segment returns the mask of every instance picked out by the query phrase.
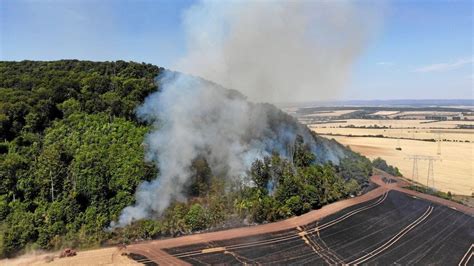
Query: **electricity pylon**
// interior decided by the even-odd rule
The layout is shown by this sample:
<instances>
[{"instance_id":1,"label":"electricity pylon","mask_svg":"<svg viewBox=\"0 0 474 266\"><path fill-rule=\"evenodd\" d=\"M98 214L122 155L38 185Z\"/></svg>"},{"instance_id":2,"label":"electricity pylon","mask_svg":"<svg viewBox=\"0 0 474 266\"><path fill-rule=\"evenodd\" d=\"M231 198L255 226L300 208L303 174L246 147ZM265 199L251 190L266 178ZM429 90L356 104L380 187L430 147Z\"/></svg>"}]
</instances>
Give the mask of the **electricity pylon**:
<instances>
[{"instance_id":1,"label":"electricity pylon","mask_svg":"<svg viewBox=\"0 0 474 266\"><path fill-rule=\"evenodd\" d=\"M406 158L407 159L413 160L412 176L412 180L416 182L418 182L418 159L417 155L413 155Z\"/></svg>"},{"instance_id":2,"label":"electricity pylon","mask_svg":"<svg viewBox=\"0 0 474 266\"><path fill-rule=\"evenodd\" d=\"M428 168L427 183L427 187L432 188L430 189L434 190L434 174L433 159L429 159L428 164Z\"/></svg>"},{"instance_id":3,"label":"electricity pylon","mask_svg":"<svg viewBox=\"0 0 474 266\"><path fill-rule=\"evenodd\" d=\"M432 189L433 190L435 189L434 184L435 186L434 177L434 162L437 161L442 161L442 159L438 157L431 156L415 155L411 155L406 158L406 159L413 160L413 165L412 180L418 182L418 161L420 160L424 160L428 161L428 167L427 182L426 186Z\"/></svg>"}]
</instances>

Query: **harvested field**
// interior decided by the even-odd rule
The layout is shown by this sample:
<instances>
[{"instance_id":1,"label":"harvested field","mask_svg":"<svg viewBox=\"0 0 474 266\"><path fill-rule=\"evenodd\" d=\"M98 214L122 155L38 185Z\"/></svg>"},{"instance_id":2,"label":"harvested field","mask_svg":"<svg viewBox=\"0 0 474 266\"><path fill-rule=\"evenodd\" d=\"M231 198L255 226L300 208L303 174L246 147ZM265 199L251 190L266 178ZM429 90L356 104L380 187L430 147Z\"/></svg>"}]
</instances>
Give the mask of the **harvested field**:
<instances>
[{"instance_id":1,"label":"harvested field","mask_svg":"<svg viewBox=\"0 0 474 266\"><path fill-rule=\"evenodd\" d=\"M469 249L474 239L470 228L474 221L472 216L395 191L391 191L376 199L348 208L303 227L267 234L233 239L167 249L168 253L194 265L245 263L270 264L275 263L306 265L323 264L365 263L385 265L394 263L405 264L424 264L457 265Z\"/></svg>"},{"instance_id":2,"label":"harvested field","mask_svg":"<svg viewBox=\"0 0 474 266\"><path fill-rule=\"evenodd\" d=\"M393 115L401 112L398 111L378 111L374 113L371 114L374 115L379 115L384 116Z\"/></svg>"},{"instance_id":3,"label":"harvested field","mask_svg":"<svg viewBox=\"0 0 474 266\"><path fill-rule=\"evenodd\" d=\"M434 163L434 184L436 188L442 191L462 195L471 195L474 191L474 167L472 162L474 161L474 143L469 143L443 142L441 145L441 153L440 157L443 161L438 161ZM333 138L344 145L348 145L353 150L373 159L377 157L382 157L390 164L399 168L404 176L412 179L413 161L406 159L411 155L419 155L436 156L437 152L437 143L433 142L406 140L400 140L401 151L394 150L398 143L396 139L362 137L351 137L327 136ZM428 161L418 161L418 168L419 179L414 181L427 185Z\"/></svg>"},{"instance_id":4,"label":"harvested field","mask_svg":"<svg viewBox=\"0 0 474 266\"><path fill-rule=\"evenodd\" d=\"M440 128L447 129L451 128L452 129L456 128L457 125L470 125L474 126L474 121L445 121L423 120L419 120L415 119L409 120L393 120L389 119L385 120L367 119L348 119L343 122L337 123L331 123L331 127L338 127L342 126L353 125L356 127L361 127L363 126L368 127L376 125L382 127L403 128L429 129L436 129ZM307 125L311 128L320 127L322 126L319 124L311 124L313 125Z\"/></svg>"},{"instance_id":5,"label":"harvested field","mask_svg":"<svg viewBox=\"0 0 474 266\"><path fill-rule=\"evenodd\" d=\"M441 265L455 265L462 260L461 265L470 264L469 251L474 236L470 230L474 215L474 209L454 202L402 188L411 184L408 181L378 171L370 179L378 187L362 195L332 203L321 208L302 215L277 222L216 232L203 233L175 238L152 241L128 246L126 250L147 257L139 261L143 263L152 262L160 264L188 265L193 264L243 264L247 263L260 264L319 264L376 263L388 253L401 251L410 254L397 261L398 257L390 257L385 261L405 263L437 263ZM400 245L409 237L413 241L419 241L424 249L416 253L402 250L407 244ZM434 236L421 233L414 234L410 233L420 226L424 231L433 227L438 232ZM335 252L336 249L343 255L347 245L353 245L354 250L348 258ZM357 230L363 230L365 234L348 242L345 235L357 234ZM432 224L425 224L431 217L435 218ZM434 241L433 246L426 246L427 241ZM455 246L456 250L450 253L445 253ZM356 254L358 249L361 257L355 257L352 253ZM337 247L339 241L345 247ZM330 246L327 242L331 242L334 247ZM337 229L331 233L332 228Z\"/></svg>"},{"instance_id":6,"label":"harvested field","mask_svg":"<svg viewBox=\"0 0 474 266\"><path fill-rule=\"evenodd\" d=\"M474 142L474 130L462 129L388 129L377 129L355 128L334 128L331 124L327 124L325 128L322 124L317 127L311 127L312 130L320 134L352 135L353 136L372 136L381 135L385 137L394 138L414 139L423 140L436 140L440 137L442 141L467 142Z\"/></svg>"},{"instance_id":7,"label":"harvested field","mask_svg":"<svg viewBox=\"0 0 474 266\"><path fill-rule=\"evenodd\" d=\"M324 111L318 112L311 114L304 115L301 117L335 117L347 114L352 113L359 110L337 110L333 111Z\"/></svg>"},{"instance_id":8,"label":"harvested field","mask_svg":"<svg viewBox=\"0 0 474 266\"><path fill-rule=\"evenodd\" d=\"M427 141L413 141L416 140L442 140L440 146L442 160L434 163L435 188L445 192L449 192L460 195L472 195L474 183L474 171L473 167L474 155L474 129L456 129L457 125L474 125L474 121L441 121L419 120L375 120L351 119L344 122L325 124L314 124L310 126L312 130L329 138L333 138L344 145L350 146L353 150L371 158L381 157L391 164L399 168L404 176L412 179L413 167L413 161L406 159L412 155L438 156L438 143ZM428 161L418 161L418 168L419 179L414 181L427 185ZM397 152L398 141L403 150ZM385 128L359 128L362 127L373 127L376 126ZM344 128L349 125L355 126L350 128ZM400 141L395 138L402 138Z\"/></svg>"}]
</instances>

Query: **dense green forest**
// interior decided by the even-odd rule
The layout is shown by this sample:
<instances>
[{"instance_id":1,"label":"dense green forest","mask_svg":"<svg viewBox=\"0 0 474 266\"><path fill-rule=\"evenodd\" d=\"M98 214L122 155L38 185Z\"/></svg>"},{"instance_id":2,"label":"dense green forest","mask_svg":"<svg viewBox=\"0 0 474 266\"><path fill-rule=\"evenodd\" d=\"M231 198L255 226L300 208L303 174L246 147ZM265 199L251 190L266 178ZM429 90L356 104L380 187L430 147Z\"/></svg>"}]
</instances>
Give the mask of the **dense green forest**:
<instances>
[{"instance_id":1,"label":"dense green forest","mask_svg":"<svg viewBox=\"0 0 474 266\"><path fill-rule=\"evenodd\" d=\"M316 163L316 157L299 136L294 143L294 155L290 161L275 154L253 162L248 177L254 186L245 186L240 183L226 184L223 178L214 175L204 159L196 158L192 165L193 178L186 191L188 202L174 202L163 215L152 220L137 221L130 226L112 231L106 230L111 221L116 220L122 209L133 203L135 190L142 181L154 179L160 170L144 160L145 153L142 139L151 127L135 118L135 109L150 93L160 89L154 80L164 69L148 64L119 61L115 62L96 62L72 60L63 60L52 62L0 62L0 257L9 257L30 249L58 249L65 246L86 247L185 234L195 231L220 228L228 226L273 221L300 214L334 201L360 192L372 170L372 163L367 159L351 151L339 165Z\"/></svg>"}]
</instances>

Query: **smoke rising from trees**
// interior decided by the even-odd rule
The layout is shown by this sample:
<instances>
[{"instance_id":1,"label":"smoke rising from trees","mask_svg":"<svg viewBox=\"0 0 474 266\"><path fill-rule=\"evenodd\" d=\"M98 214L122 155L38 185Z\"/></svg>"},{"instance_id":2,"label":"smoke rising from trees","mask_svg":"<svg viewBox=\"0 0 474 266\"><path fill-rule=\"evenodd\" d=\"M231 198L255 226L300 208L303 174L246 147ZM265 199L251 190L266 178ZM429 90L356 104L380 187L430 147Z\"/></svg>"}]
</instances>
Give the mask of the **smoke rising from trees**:
<instances>
[{"instance_id":1,"label":"smoke rising from trees","mask_svg":"<svg viewBox=\"0 0 474 266\"><path fill-rule=\"evenodd\" d=\"M350 66L363 48L369 35L368 18L360 13L355 7L341 3L317 2L235 2L227 3L203 1L189 9L184 16L188 38L189 54L177 62L178 69L203 77L230 88L238 90L254 101L268 101L316 100L332 95L342 87L348 76ZM155 180L141 184L137 189L135 205L127 207L123 210L117 223L112 223L112 227L123 226L137 220L161 214L173 200L185 201L183 191L191 176L190 168L193 160L199 156L206 159L214 175L242 180L253 161L276 151L282 156L288 157L296 136L300 135L316 154L318 160L336 162L344 155L341 148L327 141L314 139L308 129L271 105L250 103L238 92L224 89L212 83L190 76L167 72L159 79L160 91L149 96L137 111L139 117L153 125L153 131L146 137L147 159L156 163L160 172Z\"/></svg>"}]
</instances>

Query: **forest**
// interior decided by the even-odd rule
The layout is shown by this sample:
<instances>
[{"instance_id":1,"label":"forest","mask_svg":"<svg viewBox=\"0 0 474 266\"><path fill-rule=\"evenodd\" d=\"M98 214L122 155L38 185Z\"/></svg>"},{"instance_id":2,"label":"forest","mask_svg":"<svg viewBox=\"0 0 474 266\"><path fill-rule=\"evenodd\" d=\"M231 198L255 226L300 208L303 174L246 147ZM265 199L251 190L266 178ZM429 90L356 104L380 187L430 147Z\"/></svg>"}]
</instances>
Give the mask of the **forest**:
<instances>
[{"instance_id":1,"label":"forest","mask_svg":"<svg viewBox=\"0 0 474 266\"><path fill-rule=\"evenodd\" d=\"M192 181L186 188L187 202L174 202L163 214L152 219L136 221L132 225L114 230L107 229L111 221L116 220L123 208L134 203L134 193L139 183L155 178L160 172L154 164L146 162L143 141L151 126L136 118L135 110L149 94L160 89L155 78L166 69L149 64L119 61L113 62L96 62L73 60L63 60L51 62L29 61L0 63L0 257L10 257L32 250L55 250L65 247L87 248L110 244L127 243L139 240L181 235L204 230L214 230L257 223L271 222L307 212L339 199L360 193L372 172L372 161L348 150L347 155L339 164L320 163L300 136L296 137L291 160L276 154L254 161L248 172L246 185L240 182L231 183L213 173L205 159L198 157L192 163ZM391 169L378 159L375 164L397 174L398 169Z\"/></svg>"}]
</instances>

